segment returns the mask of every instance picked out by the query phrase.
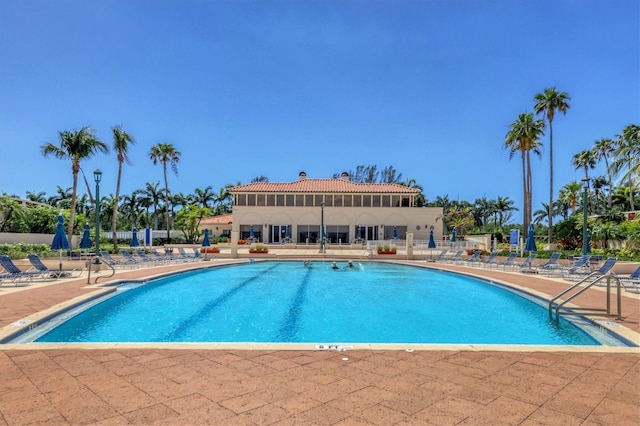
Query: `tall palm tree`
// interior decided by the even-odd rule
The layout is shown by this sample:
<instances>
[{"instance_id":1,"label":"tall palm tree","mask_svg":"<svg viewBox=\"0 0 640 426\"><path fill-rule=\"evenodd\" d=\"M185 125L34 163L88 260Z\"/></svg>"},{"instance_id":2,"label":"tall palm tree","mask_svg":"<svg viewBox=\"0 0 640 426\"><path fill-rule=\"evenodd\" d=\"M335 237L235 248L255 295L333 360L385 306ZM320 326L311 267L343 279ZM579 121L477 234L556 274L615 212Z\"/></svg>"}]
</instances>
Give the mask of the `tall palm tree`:
<instances>
[{"instance_id":1,"label":"tall palm tree","mask_svg":"<svg viewBox=\"0 0 640 426\"><path fill-rule=\"evenodd\" d=\"M158 207L160 200L163 191L159 188L160 182L158 181L152 184L152 183L147 182L145 188L142 192L149 203L145 202L146 206L147 205L153 206L153 211L154 229L157 230L159 229L158 218Z\"/></svg>"},{"instance_id":2,"label":"tall palm tree","mask_svg":"<svg viewBox=\"0 0 640 426\"><path fill-rule=\"evenodd\" d=\"M180 159L181 154L172 144L164 143L159 143L151 147L149 155L154 165L162 162L165 185L164 197L165 201L165 217L167 229L167 241L171 242L170 231L169 202L169 191L167 175L167 165L169 165L176 176L178 175L177 165Z\"/></svg>"},{"instance_id":3,"label":"tall palm tree","mask_svg":"<svg viewBox=\"0 0 640 426\"><path fill-rule=\"evenodd\" d=\"M626 180L630 189L629 194L629 201L631 210L635 210L634 195L634 186L634 182L640 181L640 125L631 124L624 128L621 135L618 136L619 140L617 148L614 154L615 159L612 165L614 173L619 174L623 174L621 180Z\"/></svg>"},{"instance_id":4,"label":"tall palm tree","mask_svg":"<svg viewBox=\"0 0 640 426\"><path fill-rule=\"evenodd\" d=\"M550 176L548 212L548 243L551 244L553 236L553 202L554 198L553 179L553 129L552 125L556 111L566 114L566 112L570 107L569 103L570 97L566 92L558 92L555 87L547 88L541 93L534 95L535 104L534 107L534 113L544 115L549 127L549 148L550 170Z\"/></svg>"},{"instance_id":5,"label":"tall palm tree","mask_svg":"<svg viewBox=\"0 0 640 426\"><path fill-rule=\"evenodd\" d=\"M214 203L216 198L216 194L214 193L211 185L204 188L196 188L195 190L194 199L196 203L201 205L202 207L209 208L209 202Z\"/></svg>"},{"instance_id":6,"label":"tall palm tree","mask_svg":"<svg viewBox=\"0 0 640 426\"><path fill-rule=\"evenodd\" d=\"M572 160L572 164L576 170L580 168L584 169L585 175L585 179L589 181L589 169L594 169L596 165L596 154L591 150L583 150L573 156Z\"/></svg>"},{"instance_id":7,"label":"tall palm tree","mask_svg":"<svg viewBox=\"0 0 640 426\"><path fill-rule=\"evenodd\" d=\"M77 131L65 131L59 132L59 146L55 145L51 143L47 143L41 146L42 154L46 157L53 156L60 159L70 159L72 163L72 168L73 181L70 210L70 214L67 235L70 242L73 234L75 217L78 174L80 170L81 161L91 158L98 152L109 153L109 146L97 138L93 129L87 126Z\"/></svg>"},{"instance_id":8,"label":"tall palm tree","mask_svg":"<svg viewBox=\"0 0 640 426\"><path fill-rule=\"evenodd\" d=\"M505 139L504 146L510 150L510 160L514 156L516 152L520 152L521 156L523 175L523 229L527 230L532 218L532 178L530 158L530 151L540 156L540 138L544 133L544 124L542 120L536 120L532 113L521 113L516 121L510 124L508 132Z\"/></svg>"},{"instance_id":9,"label":"tall palm tree","mask_svg":"<svg viewBox=\"0 0 640 426\"><path fill-rule=\"evenodd\" d=\"M113 142L113 148L117 156L118 166L118 170L116 186L116 190L114 198L114 205L113 214L111 219L112 237L114 248L117 248L117 244L118 240L116 232L117 230L117 224L118 206L119 202L122 173L123 163L130 164L129 153L130 144L131 145L135 144L133 137L124 131L121 126L112 126Z\"/></svg>"},{"instance_id":10,"label":"tall palm tree","mask_svg":"<svg viewBox=\"0 0 640 426\"><path fill-rule=\"evenodd\" d=\"M578 200L580 196L580 192L582 188L581 184L576 181L572 181L561 188L559 192L559 200L572 208L572 214L576 213Z\"/></svg>"},{"instance_id":11,"label":"tall palm tree","mask_svg":"<svg viewBox=\"0 0 640 426\"><path fill-rule=\"evenodd\" d=\"M596 154L596 159L600 160L604 159L607 172L608 180L608 184L609 188L607 200L607 207L610 209L612 205L612 190L613 192L612 168L610 167L609 160L610 156L614 153L617 147L617 142L612 139L608 138L603 138L595 142L593 149Z\"/></svg>"},{"instance_id":12,"label":"tall palm tree","mask_svg":"<svg viewBox=\"0 0 640 426\"><path fill-rule=\"evenodd\" d=\"M518 210L518 208L514 206L514 201L508 197L504 197L498 196L495 202L495 207L496 215L494 219L494 224L497 229L502 229L508 216L513 212Z\"/></svg>"}]
</instances>

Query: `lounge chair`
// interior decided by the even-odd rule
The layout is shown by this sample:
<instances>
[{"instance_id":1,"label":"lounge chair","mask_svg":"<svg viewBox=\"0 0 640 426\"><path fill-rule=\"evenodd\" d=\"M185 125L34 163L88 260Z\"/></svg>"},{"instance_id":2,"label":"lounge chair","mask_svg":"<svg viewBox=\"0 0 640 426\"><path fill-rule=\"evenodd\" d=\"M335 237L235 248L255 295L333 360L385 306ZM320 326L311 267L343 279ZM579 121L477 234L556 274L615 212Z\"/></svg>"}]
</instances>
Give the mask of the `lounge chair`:
<instances>
[{"instance_id":1,"label":"lounge chair","mask_svg":"<svg viewBox=\"0 0 640 426\"><path fill-rule=\"evenodd\" d=\"M135 251L135 255L139 258L145 263L152 264L157 264L162 263L165 261L159 260L158 260L153 257L148 256L142 249L138 249Z\"/></svg>"},{"instance_id":2,"label":"lounge chair","mask_svg":"<svg viewBox=\"0 0 640 426\"><path fill-rule=\"evenodd\" d=\"M453 256L444 258L446 259L443 260L448 263L455 263L462 262L462 255L464 251L462 250L458 250Z\"/></svg>"},{"instance_id":3,"label":"lounge chair","mask_svg":"<svg viewBox=\"0 0 640 426\"><path fill-rule=\"evenodd\" d=\"M545 264L538 266L537 270L539 273L546 274L561 273L564 268L563 265L559 264L558 262L561 256L561 252L554 252L550 257Z\"/></svg>"},{"instance_id":4,"label":"lounge chair","mask_svg":"<svg viewBox=\"0 0 640 426\"><path fill-rule=\"evenodd\" d=\"M5 272L0 274L0 287L5 282L9 282L16 286L24 286L29 285L32 279L40 275L40 273L26 272L17 267L7 255L0 255L0 265L4 270Z\"/></svg>"},{"instance_id":5,"label":"lounge chair","mask_svg":"<svg viewBox=\"0 0 640 426\"><path fill-rule=\"evenodd\" d=\"M480 265L484 267L489 267L494 264L498 263L496 259L499 252L498 251L495 251L491 252L488 258L480 261Z\"/></svg>"},{"instance_id":6,"label":"lounge chair","mask_svg":"<svg viewBox=\"0 0 640 426\"><path fill-rule=\"evenodd\" d=\"M509 267L514 267L516 264L517 252L511 252L507 258L501 263L498 264L498 266L502 266L502 268L506 270Z\"/></svg>"},{"instance_id":7,"label":"lounge chair","mask_svg":"<svg viewBox=\"0 0 640 426\"><path fill-rule=\"evenodd\" d=\"M611 257L606 259L604 263L594 272L594 274L605 275L616 275L615 273L611 272L611 270L617 261L617 258L613 257ZM604 286L606 285L606 281L602 280L604 281L599 281L596 285L600 286Z\"/></svg>"},{"instance_id":8,"label":"lounge chair","mask_svg":"<svg viewBox=\"0 0 640 426\"><path fill-rule=\"evenodd\" d=\"M127 250L121 249L120 252L121 255L124 260L134 264L137 264L141 266L146 264L147 265L155 263L150 259L146 260L145 260L141 258L140 260L136 259L133 255L132 253Z\"/></svg>"},{"instance_id":9,"label":"lounge chair","mask_svg":"<svg viewBox=\"0 0 640 426\"><path fill-rule=\"evenodd\" d=\"M565 271L563 269L563 278L567 279L578 278L583 277L591 273L590 264L590 255L583 255L572 265Z\"/></svg>"},{"instance_id":10,"label":"lounge chair","mask_svg":"<svg viewBox=\"0 0 640 426\"><path fill-rule=\"evenodd\" d=\"M135 261L135 259L132 260L123 258L122 260L117 260L111 256L108 252L104 251L100 251L99 258L105 263L115 268L119 266L126 267L137 267L139 263Z\"/></svg>"},{"instance_id":11,"label":"lounge chair","mask_svg":"<svg viewBox=\"0 0 640 426\"><path fill-rule=\"evenodd\" d=\"M191 255L187 253L186 253L184 249L180 247L179 249L178 247L178 251L182 257L183 260L192 261L197 260L195 257L195 255Z\"/></svg>"},{"instance_id":12,"label":"lounge chair","mask_svg":"<svg viewBox=\"0 0 640 426\"><path fill-rule=\"evenodd\" d=\"M33 267L25 271L39 274L43 277L55 278L68 277L72 277L75 272L78 272L77 268L70 271L53 270L45 266L37 254L29 254L27 257Z\"/></svg>"},{"instance_id":13,"label":"lounge chair","mask_svg":"<svg viewBox=\"0 0 640 426\"><path fill-rule=\"evenodd\" d=\"M158 261L182 261L182 259L176 257L170 254L171 253L165 250L165 254L163 255L156 249L151 249L150 248L149 253L150 254L152 259L154 259Z\"/></svg>"},{"instance_id":14,"label":"lounge chair","mask_svg":"<svg viewBox=\"0 0 640 426\"><path fill-rule=\"evenodd\" d=\"M481 257L480 259L481 251L479 250L475 250L471 256L467 259L464 260L465 263L472 264L481 262Z\"/></svg>"},{"instance_id":15,"label":"lounge chair","mask_svg":"<svg viewBox=\"0 0 640 426\"><path fill-rule=\"evenodd\" d=\"M620 276L618 277L626 290L636 293L640 293L640 265L637 269L628 276Z\"/></svg>"},{"instance_id":16,"label":"lounge chair","mask_svg":"<svg viewBox=\"0 0 640 426\"><path fill-rule=\"evenodd\" d=\"M537 252L531 252L527 258L524 261L520 262L516 262L515 261L514 266L520 268L521 270L528 271L533 271L533 262L537 256Z\"/></svg>"},{"instance_id":17,"label":"lounge chair","mask_svg":"<svg viewBox=\"0 0 640 426\"><path fill-rule=\"evenodd\" d=\"M431 258L430 259L426 259L424 260L439 262L443 262L446 257L446 253L448 252L448 249L445 249L441 251L435 259Z\"/></svg>"}]
</instances>

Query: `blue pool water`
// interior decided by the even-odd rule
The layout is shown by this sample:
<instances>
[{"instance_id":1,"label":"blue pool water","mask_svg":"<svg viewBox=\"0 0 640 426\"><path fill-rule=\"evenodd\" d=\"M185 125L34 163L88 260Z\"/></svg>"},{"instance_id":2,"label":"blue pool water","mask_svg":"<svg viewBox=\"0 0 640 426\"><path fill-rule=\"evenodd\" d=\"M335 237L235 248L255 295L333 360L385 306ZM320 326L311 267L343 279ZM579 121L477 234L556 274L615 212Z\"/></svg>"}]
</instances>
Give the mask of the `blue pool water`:
<instances>
[{"instance_id":1,"label":"blue pool water","mask_svg":"<svg viewBox=\"0 0 640 426\"><path fill-rule=\"evenodd\" d=\"M340 261L341 270L331 270L328 262L314 262L311 268L305 268L301 262L255 262L249 264L212 268L168 277L124 291L80 313L38 338L37 342L303 342L326 343L438 343L566 345L595 345L600 344L581 329L562 319L558 326L549 321L546 309L531 301L489 283L450 273L403 265L380 263L356 263L356 269L345 269L346 263Z\"/></svg>"}]
</instances>

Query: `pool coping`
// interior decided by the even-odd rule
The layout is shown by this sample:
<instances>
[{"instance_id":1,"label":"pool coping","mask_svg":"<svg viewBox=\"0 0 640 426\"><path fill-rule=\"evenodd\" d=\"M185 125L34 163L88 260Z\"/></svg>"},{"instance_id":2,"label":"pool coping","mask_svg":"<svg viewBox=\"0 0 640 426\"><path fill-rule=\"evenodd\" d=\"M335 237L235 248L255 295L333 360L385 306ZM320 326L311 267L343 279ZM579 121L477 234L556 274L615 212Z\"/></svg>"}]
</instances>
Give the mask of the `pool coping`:
<instances>
[{"instance_id":1,"label":"pool coping","mask_svg":"<svg viewBox=\"0 0 640 426\"><path fill-rule=\"evenodd\" d=\"M150 348L238 350L346 350L389 350L478 351L497 351L520 352L534 351L547 352L552 351L581 352L640 353L640 333L613 321L584 314L579 315L609 333L619 336L637 346L606 346L602 345L586 346L538 345L440 344L407 344L343 343L240 343L236 342L222 343L101 343L97 344L81 343L7 343L10 341L58 315L90 301L116 291L117 286L124 283L143 283L184 272L227 266L239 263L247 263L250 259L240 259L208 264L194 263L192 268L164 271L154 271L152 267L146 270L150 273L140 278L129 278L119 277L98 284L88 284L83 288L90 288L95 290L27 316L0 329L0 349L77 349ZM474 273L475 268L441 268L447 264L396 259L380 259L367 262L394 263L460 274L503 286L532 296L541 300L549 300L549 295L530 287L524 287L514 283ZM300 261L300 259L281 259L276 261ZM277 259L265 259L257 261L273 261ZM318 346L327 346L331 348L325 349ZM322 261L332 261L328 257ZM616 325L614 330L611 324ZM575 307L579 305L568 305Z\"/></svg>"}]
</instances>

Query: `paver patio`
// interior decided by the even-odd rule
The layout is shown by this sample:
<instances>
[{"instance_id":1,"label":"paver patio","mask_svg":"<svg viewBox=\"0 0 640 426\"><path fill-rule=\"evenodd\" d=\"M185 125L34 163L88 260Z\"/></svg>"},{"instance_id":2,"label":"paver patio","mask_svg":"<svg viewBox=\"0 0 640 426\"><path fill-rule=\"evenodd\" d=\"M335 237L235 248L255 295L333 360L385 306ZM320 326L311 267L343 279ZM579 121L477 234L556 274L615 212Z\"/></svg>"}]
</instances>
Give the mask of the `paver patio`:
<instances>
[{"instance_id":1,"label":"paver patio","mask_svg":"<svg viewBox=\"0 0 640 426\"><path fill-rule=\"evenodd\" d=\"M342 352L330 350L220 349L194 345L87 346L41 345L0 345L0 425L51 424L106 424L345 425L461 424L566 425L631 425L640 424L640 353L636 349L606 352L588 348L577 352L565 350L481 350L468 347L428 350L402 350L355 349ZM86 277L48 285L36 284L18 291L2 288L0 295L0 327L7 327L21 319L94 290L96 285L86 286ZM502 280L546 294L554 294L566 287L567 283L523 274L439 264L443 268L475 273L497 280ZM640 298L626 293L623 302L624 327L640 332ZM120 271L117 278L139 278L171 270L198 267L192 264ZM581 303L602 302L602 290L590 290Z\"/></svg>"}]
</instances>

